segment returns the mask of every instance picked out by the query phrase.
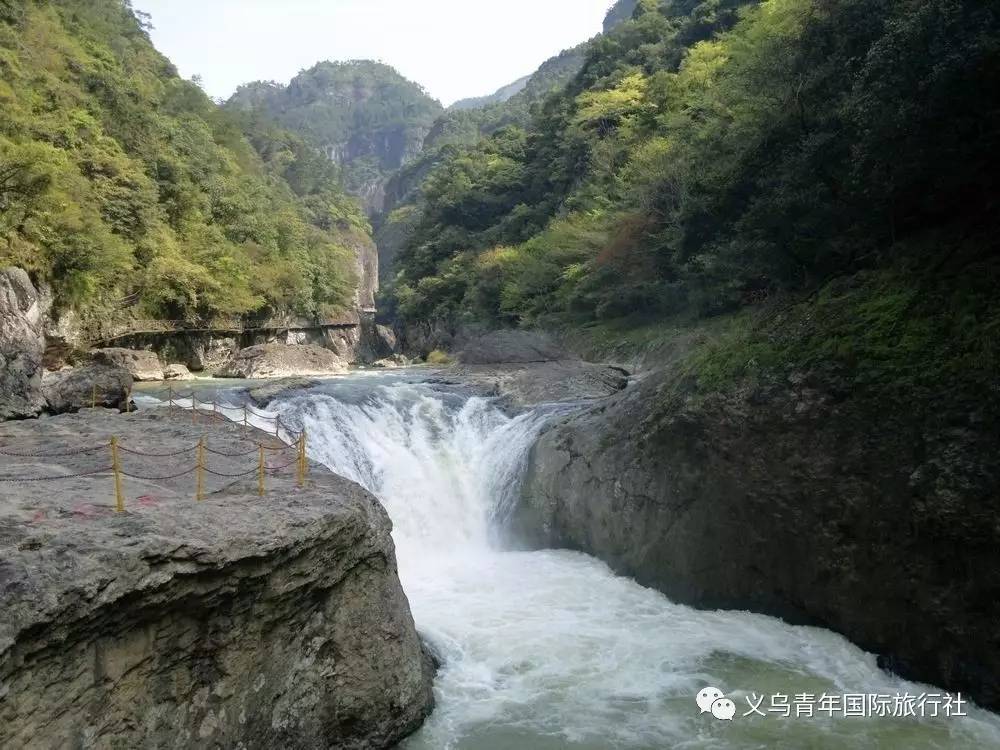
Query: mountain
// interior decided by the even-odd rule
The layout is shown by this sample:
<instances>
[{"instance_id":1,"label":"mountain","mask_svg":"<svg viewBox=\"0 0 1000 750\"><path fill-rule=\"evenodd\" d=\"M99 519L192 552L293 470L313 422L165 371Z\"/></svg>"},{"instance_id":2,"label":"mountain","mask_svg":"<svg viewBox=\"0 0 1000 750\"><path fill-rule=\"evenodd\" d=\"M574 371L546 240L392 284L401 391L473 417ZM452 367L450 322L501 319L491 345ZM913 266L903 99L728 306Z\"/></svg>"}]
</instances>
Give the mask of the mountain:
<instances>
[{"instance_id":1,"label":"mountain","mask_svg":"<svg viewBox=\"0 0 1000 750\"><path fill-rule=\"evenodd\" d=\"M603 24L603 29L605 33L610 32L623 23L631 19L640 0L618 0L612 8L608 11Z\"/></svg>"},{"instance_id":2,"label":"mountain","mask_svg":"<svg viewBox=\"0 0 1000 750\"><path fill-rule=\"evenodd\" d=\"M489 105L505 102L524 89L532 76L524 76L516 81L502 87L492 94L486 96L462 99L452 104L449 110L460 110L479 109Z\"/></svg>"},{"instance_id":3,"label":"mountain","mask_svg":"<svg viewBox=\"0 0 1000 750\"><path fill-rule=\"evenodd\" d=\"M20 265L53 289L57 312L76 312L85 320L130 315L175 319L281 311L315 315L351 306L357 280L355 252L371 243L367 222L356 203L339 188L338 177L289 133L258 133L257 149L248 141L238 121L212 102L195 83L180 79L174 66L151 45L147 30L123 0L0 2L0 265Z\"/></svg>"},{"instance_id":4,"label":"mountain","mask_svg":"<svg viewBox=\"0 0 1000 750\"><path fill-rule=\"evenodd\" d=\"M404 78L388 65L370 61L322 62L296 76L287 86L271 82L256 82L241 86L225 105L227 110L240 113L244 118L269 121L301 135L322 150L330 160L341 168L343 182L349 192L360 198L369 214L377 213L382 208L384 184L388 177L420 152L425 137L444 108L418 85Z\"/></svg>"},{"instance_id":5,"label":"mountain","mask_svg":"<svg viewBox=\"0 0 1000 750\"><path fill-rule=\"evenodd\" d=\"M394 273L394 258L410 236L420 209L423 182L437 165L453 155L457 149L474 146L482 139L505 127L526 127L530 124L533 109L572 80L583 64L590 41L564 51L543 63L535 73L496 93L505 92L517 86L519 90L504 101L485 102L478 106L453 106L436 120L427 135L420 155L404 166L391 177L386 186L383 215L375 217L376 241L378 247L381 279L386 282Z\"/></svg>"},{"instance_id":6,"label":"mountain","mask_svg":"<svg viewBox=\"0 0 1000 750\"><path fill-rule=\"evenodd\" d=\"M996 200L997 131L979 128L998 112L997 84L1000 14L970 0L772 0L762 3L739 0L643 0L628 19L586 47L582 67L569 83L534 107L527 126L501 128L471 144L453 140L410 193L420 197L405 210L406 239L397 256L391 302L400 320L478 320L501 325L590 325L630 315L698 317L734 313L771 296L805 292L835 278L895 264L929 270L938 241L927 238L957 222L988 223Z\"/></svg>"}]
</instances>

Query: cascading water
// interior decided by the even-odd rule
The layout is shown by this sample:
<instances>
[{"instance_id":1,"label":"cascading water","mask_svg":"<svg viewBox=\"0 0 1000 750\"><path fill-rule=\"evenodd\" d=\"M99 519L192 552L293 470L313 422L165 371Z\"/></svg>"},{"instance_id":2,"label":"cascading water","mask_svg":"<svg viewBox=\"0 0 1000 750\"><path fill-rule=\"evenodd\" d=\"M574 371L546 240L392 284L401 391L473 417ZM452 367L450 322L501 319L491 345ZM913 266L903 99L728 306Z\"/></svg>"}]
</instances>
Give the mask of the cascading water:
<instances>
[{"instance_id":1,"label":"cascading water","mask_svg":"<svg viewBox=\"0 0 1000 750\"><path fill-rule=\"evenodd\" d=\"M408 749L529 750L572 749L752 748L823 749L1000 747L1000 723L994 715L968 706L966 718L744 717L747 694L925 693L934 690L901 681L877 669L874 658L827 630L789 626L775 619L738 612L702 612L674 604L661 595L611 573L606 566L586 556L567 552L512 552L496 547L490 518L516 495L525 457L551 410L540 409L511 419L486 399L465 397L399 378L355 376L275 404L285 421L309 429L311 456L378 495L393 519L400 572L419 630L445 660L436 682L437 708L423 729L403 745ZM708 684L720 688L737 702L736 720L721 721L697 712L694 695Z\"/></svg>"}]
</instances>

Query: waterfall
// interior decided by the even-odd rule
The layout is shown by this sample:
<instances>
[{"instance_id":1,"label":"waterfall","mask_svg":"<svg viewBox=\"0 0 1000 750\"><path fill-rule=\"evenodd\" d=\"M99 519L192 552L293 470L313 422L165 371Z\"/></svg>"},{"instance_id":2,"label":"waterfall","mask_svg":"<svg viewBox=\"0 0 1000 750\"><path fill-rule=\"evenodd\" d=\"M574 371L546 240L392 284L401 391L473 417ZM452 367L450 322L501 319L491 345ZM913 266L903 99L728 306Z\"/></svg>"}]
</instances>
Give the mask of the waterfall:
<instances>
[{"instance_id":1,"label":"waterfall","mask_svg":"<svg viewBox=\"0 0 1000 750\"><path fill-rule=\"evenodd\" d=\"M413 557L413 562L444 553L452 557L459 548L469 553L488 549L493 536L490 521L500 507L512 503L519 489L523 463L548 414L534 411L511 419L485 398L460 399L416 384L400 383L390 386L376 386L358 398L320 394L297 398L283 406L283 419L309 430L312 457L368 489L382 501L394 522L394 537L402 559Z\"/></svg>"},{"instance_id":2,"label":"waterfall","mask_svg":"<svg viewBox=\"0 0 1000 750\"><path fill-rule=\"evenodd\" d=\"M365 487L380 499L392 518L401 578L420 632L445 660L435 684L438 706L424 728L403 745L408 749L640 750L763 747L789 749L1000 747L1000 723L995 716L974 708L962 719L743 718L750 693L921 693L931 689L902 681L877 669L875 658L830 631L788 625L772 618L737 612L702 612L672 603L661 595L613 574L605 565L584 555L560 551L516 552L503 550L493 541L491 518L516 499L527 451L557 406L508 417L490 400L441 389L403 376L348 376L273 405L286 424L309 430L311 457ZM741 708L735 721L717 721L698 714L693 697L708 684L725 691Z\"/></svg>"}]
</instances>

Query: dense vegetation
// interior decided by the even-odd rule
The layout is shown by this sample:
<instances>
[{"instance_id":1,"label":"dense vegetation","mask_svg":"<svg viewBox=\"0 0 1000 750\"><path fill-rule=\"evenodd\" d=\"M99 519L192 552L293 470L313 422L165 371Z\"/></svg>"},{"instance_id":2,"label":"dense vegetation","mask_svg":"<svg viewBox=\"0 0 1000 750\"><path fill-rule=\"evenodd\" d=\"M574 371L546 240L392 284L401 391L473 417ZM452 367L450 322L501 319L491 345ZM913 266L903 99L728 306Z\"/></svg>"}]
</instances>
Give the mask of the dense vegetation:
<instances>
[{"instance_id":1,"label":"dense vegetation","mask_svg":"<svg viewBox=\"0 0 1000 750\"><path fill-rule=\"evenodd\" d=\"M875 268L928 268L946 262L952 242L922 242L927 233L962 226L988 237L983 227L995 223L1000 148L1000 9L974 0L640 0L632 19L587 45L583 67L564 89L546 99L527 124L503 127L469 145L458 145L428 173L420 188L421 202L407 208L410 229L399 257L392 299L402 320L471 319L514 325L599 321L630 315L713 314L735 310L781 292L815 289L835 277ZM990 254L989 243L980 243L980 256Z\"/></svg>"},{"instance_id":2,"label":"dense vegetation","mask_svg":"<svg viewBox=\"0 0 1000 750\"><path fill-rule=\"evenodd\" d=\"M426 137L420 154L395 173L388 181L382 214L375 217L380 259L380 269L384 276L390 273L399 250L410 240L425 199L423 189L426 178L437 166L458 156L484 138L507 126L528 127L535 109L551 94L563 88L579 71L583 63L586 44L581 44L548 60L509 97L491 101L492 97L485 97L482 102L449 109L436 120Z\"/></svg>"},{"instance_id":3,"label":"dense vegetation","mask_svg":"<svg viewBox=\"0 0 1000 750\"><path fill-rule=\"evenodd\" d=\"M1 0L0 11L0 263L21 265L54 288L56 305L90 315L113 314L127 302L132 314L176 318L242 314L271 308L311 313L341 308L348 303L354 286L352 244L365 240L366 220L338 187L338 175L294 136L261 127L253 136L265 159L261 158L236 123L191 82L180 79L171 64L152 47L146 31L125 0Z\"/></svg>"},{"instance_id":4,"label":"dense vegetation","mask_svg":"<svg viewBox=\"0 0 1000 750\"><path fill-rule=\"evenodd\" d=\"M227 103L226 108L242 113L250 119L275 123L302 136L342 167L343 183L352 194L362 197L372 211L380 209L377 194L387 177L420 151L424 138L443 109L420 86L406 79L389 66L371 61L323 62L299 74L286 86L271 82L257 82L243 85Z\"/></svg>"}]
</instances>

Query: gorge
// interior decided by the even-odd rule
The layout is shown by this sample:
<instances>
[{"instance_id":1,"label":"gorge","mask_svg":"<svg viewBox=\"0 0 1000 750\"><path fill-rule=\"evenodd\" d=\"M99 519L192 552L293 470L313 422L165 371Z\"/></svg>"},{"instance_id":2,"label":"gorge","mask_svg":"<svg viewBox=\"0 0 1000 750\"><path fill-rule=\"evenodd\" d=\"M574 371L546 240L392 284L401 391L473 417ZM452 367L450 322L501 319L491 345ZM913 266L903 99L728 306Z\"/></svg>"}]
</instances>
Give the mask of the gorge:
<instances>
[{"instance_id":1,"label":"gorge","mask_svg":"<svg viewBox=\"0 0 1000 750\"><path fill-rule=\"evenodd\" d=\"M586 748L741 747L762 743L775 748L884 748L989 747L1000 741L1000 719L974 707L964 719L890 720L737 718L729 728L728 722L707 723L692 710L692 696L705 684L720 685L747 710L743 696L773 690L788 693L934 693L934 689L907 683L879 668L875 659L832 632L739 611L699 611L674 603L653 590L616 575L597 560L577 553L548 550L525 552L505 542L510 518L521 502L522 477L533 445L550 424L586 417L587 404L569 402L524 407L511 417L496 399L472 395L467 386L414 372L394 374L359 374L275 398L267 408L293 427L309 430L314 458L374 493L392 516L401 577L418 627L442 663L436 684L437 706L424 728L402 745L406 748L520 747L529 750L558 747ZM734 566L734 573L753 576L753 569Z\"/></svg>"},{"instance_id":2,"label":"gorge","mask_svg":"<svg viewBox=\"0 0 1000 750\"><path fill-rule=\"evenodd\" d=\"M210 99L200 78L184 81L137 0L0 0L0 746L16 748L263 747L434 750L803 750L1000 749L1000 251L1000 7L967 0L618 0L579 43L449 106L389 64L325 51L282 81L258 80ZM241 3L240 22L265 24L275 51L324 34L296 34L296 12ZM420 8L457 35L496 34L473 15ZM421 53L467 69L478 63L420 43L429 29L410 31ZM380 40L395 16L352 32ZM718 699L732 702L733 716L713 714ZM719 693L707 711L694 696Z\"/></svg>"}]
</instances>

